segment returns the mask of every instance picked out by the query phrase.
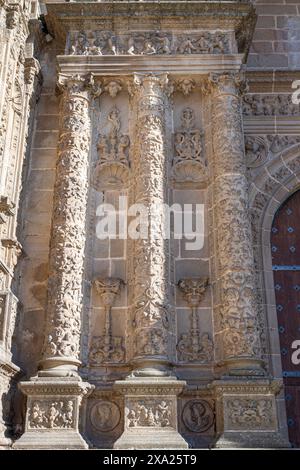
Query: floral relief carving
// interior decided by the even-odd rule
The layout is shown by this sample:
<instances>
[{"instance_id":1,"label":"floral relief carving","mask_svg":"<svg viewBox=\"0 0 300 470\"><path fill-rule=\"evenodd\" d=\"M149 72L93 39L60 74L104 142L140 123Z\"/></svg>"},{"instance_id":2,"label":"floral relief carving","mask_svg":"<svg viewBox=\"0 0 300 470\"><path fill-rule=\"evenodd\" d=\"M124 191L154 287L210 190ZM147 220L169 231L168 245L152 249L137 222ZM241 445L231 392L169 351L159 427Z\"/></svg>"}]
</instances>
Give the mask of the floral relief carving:
<instances>
[{"instance_id":1,"label":"floral relief carving","mask_svg":"<svg viewBox=\"0 0 300 470\"><path fill-rule=\"evenodd\" d=\"M110 125L110 130L107 136L100 134L98 139L97 148L99 159L94 165L94 169L92 173L92 184L96 189L103 190L104 187L114 185L123 185L127 182L129 171L129 152L130 140L128 135L125 135L120 132L121 128L120 111L115 105L108 114L107 119Z\"/></svg>"},{"instance_id":2,"label":"floral relief carving","mask_svg":"<svg viewBox=\"0 0 300 470\"><path fill-rule=\"evenodd\" d=\"M228 34L222 31L216 32L207 31L202 33L178 34L174 34L170 32L159 32L145 31L137 32L116 34L110 31L80 31L82 32L72 33L70 39L69 54L74 55L147 55L202 54L225 54L230 53L231 46Z\"/></svg>"},{"instance_id":3,"label":"floral relief carving","mask_svg":"<svg viewBox=\"0 0 300 470\"><path fill-rule=\"evenodd\" d=\"M142 400L132 401L127 404L127 414L126 419L127 423L127 427L154 427L161 428L168 427L172 426L172 400L145 399Z\"/></svg>"},{"instance_id":4,"label":"floral relief carving","mask_svg":"<svg viewBox=\"0 0 300 470\"><path fill-rule=\"evenodd\" d=\"M57 401L47 400L36 400L32 402L29 410L28 427L32 429L48 429L71 428L75 427L75 411L74 413L75 404L73 400L62 400Z\"/></svg>"},{"instance_id":5,"label":"floral relief carving","mask_svg":"<svg viewBox=\"0 0 300 470\"><path fill-rule=\"evenodd\" d=\"M265 398L259 399L237 398L233 398L227 401L227 416L228 422L235 430L244 429L248 430L251 429L255 429L259 430L264 429L270 429L274 428L274 408L272 399Z\"/></svg>"},{"instance_id":6,"label":"floral relief carving","mask_svg":"<svg viewBox=\"0 0 300 470\"><path fill-rule=\"evenodd\" d=\"M173 161L173 174L176 181L192 181L197 182L205 180L207 177L207 165L203 155L202 139L203 133L201 130L194 127L195 116L193 110L189 107L182 110L181 118L182 126L175 134L174 141L175 155Z\"/></svg>"}]
</instances>

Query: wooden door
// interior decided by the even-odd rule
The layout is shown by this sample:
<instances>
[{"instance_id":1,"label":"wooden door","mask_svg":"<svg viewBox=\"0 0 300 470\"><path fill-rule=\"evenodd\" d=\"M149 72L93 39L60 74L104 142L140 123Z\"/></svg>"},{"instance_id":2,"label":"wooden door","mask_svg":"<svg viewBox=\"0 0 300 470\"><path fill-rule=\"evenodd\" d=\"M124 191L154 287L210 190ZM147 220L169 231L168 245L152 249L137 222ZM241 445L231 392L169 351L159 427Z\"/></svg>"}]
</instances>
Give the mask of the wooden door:
<instances>
[{"instance_id":1,"label":"wooden door","mask_svg":"<svg viewBox=\"0 0 300 470\"><path fill-rule=\"evenodd\" d=\"M288 428L290 441L293 447L300 447L300 189L290 197L281 207L276 214L273 223L271 234L271 241L272 259L278 326L285 392Z\"/></svg>"}]
</instances>

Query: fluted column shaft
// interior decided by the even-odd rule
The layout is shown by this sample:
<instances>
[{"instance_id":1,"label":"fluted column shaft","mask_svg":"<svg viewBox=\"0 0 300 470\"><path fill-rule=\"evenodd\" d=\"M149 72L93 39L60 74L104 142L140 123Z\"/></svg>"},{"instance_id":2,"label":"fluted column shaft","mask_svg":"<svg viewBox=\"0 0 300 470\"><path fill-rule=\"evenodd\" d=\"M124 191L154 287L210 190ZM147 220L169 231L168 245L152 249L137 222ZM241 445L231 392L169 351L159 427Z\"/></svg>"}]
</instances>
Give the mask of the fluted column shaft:
<instances>
[{"instance_id":1,"label":"fluted column shaft","mask_svg":"<svg viewBox=\"0 0 300 470\"><path fill-rule=\"evenodd\" d=\"M83 78L77 77L68 80L64 85L63 95L61 99L60 130L54 194L54 201L50 253L50 270L48 284L48 296L45 340L41 365L43 370L40 374L61 375L69 374L71 370L75 371L80 363L79 354L83 289L82 283L83 279L84 261L86 212L88 189L88 166L90 142L90 92Z\"/></svg>"},{"instance_id":2,"label":"fluted column shaft","mask_svg":"<svg viewBox=\"0 0 300 470\"><path fill-rule=\"evenodd\" d=\"M133 114L136 118L135 138L132 167L133 177L133 184L131 201L137 204L141 204L147 209L149 225L147 237L138 239L133 242L132 272L134 281L133 292L133 315L134 343L133 347L134 365L139 371L139 375L165 375L165 369L169 361L169 307L168 303L169 295L169 240L164 238L164 221L161 217L161 205L167 202L167 161L166 116L169 108L168 101L168 82L166 74L144 76L136 75L134 79L133 96Z\"/></svg>"},{"instance_id":3,"label":"fluted column shaft","mask_svg":"<svg viewBox=\"0 0 300 470\"><path fill-rule=\"evenodd\" d=\"M258 324L258 315L251 230L248 208L248 186L246 176L241 106L240 89L241 84L239 75L225 74L212 77L212 128L213 150L213 172L214 216L217 268L217 282L220 294L218 309L217 331L216 335L221 363L225 364L229 373L239 375L260 374L261 363L260 334Z\"/></svg>"}]
</instances>

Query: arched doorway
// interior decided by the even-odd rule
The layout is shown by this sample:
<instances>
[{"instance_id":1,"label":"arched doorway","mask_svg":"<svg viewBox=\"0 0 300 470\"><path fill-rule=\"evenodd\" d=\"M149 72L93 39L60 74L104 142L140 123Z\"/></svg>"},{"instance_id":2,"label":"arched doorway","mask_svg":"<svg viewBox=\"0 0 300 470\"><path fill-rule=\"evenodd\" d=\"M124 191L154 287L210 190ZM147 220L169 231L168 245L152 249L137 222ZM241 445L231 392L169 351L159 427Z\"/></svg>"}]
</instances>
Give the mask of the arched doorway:
<instances>
[{"instance_id":1,"label":"arched doorway","mask_svg":"<svg viewBox=\"0 0 300 470\"><path fill-rule=\"evenodd\" d=\"M293 447L300 447L300 189L283 203L275 215L272 227L271 234L272 267L274 276L274 283L280 345L287 416L287 422L290 441Z\"/></svg>"}]
</instances>

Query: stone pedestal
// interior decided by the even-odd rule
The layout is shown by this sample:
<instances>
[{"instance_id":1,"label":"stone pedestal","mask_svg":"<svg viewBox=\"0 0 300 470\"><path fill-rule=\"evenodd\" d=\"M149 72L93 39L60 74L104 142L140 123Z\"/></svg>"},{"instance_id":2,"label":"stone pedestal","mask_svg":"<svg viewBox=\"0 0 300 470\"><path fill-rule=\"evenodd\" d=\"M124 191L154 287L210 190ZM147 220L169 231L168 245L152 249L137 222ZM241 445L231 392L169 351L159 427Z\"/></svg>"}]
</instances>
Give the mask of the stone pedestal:
<instances>
[{"instance_id":1,"label":"stone pedestal","mask_svg":"<svg viewBox=\"0 0 300 470\"><path fill-rule=\"evenodd\" d=\"M177 395L182 392L185 382L174 379L143 379L129 378L124 381L116 381L114 385L114 389L125 396L125 417L124 432L120 438L114 443L114 449L184 449L188 448L188 444L179 433L177 429Z\"/></svg>"},{"instance_id":2,"label":"stone pedestal","mask_svg":"<svg viewBox=\"0 0 300 470\"><path fill-rule=\"evenodd\" d=\"M282 384L276 381L257 379L258 380L231 380L217 381L212 384L216 394L216 411L217 431L219 435L215 446L218 448L288 448L290 445L286 438L281 435L278 428L278 420L275 396L279 391Z\"/></svg>"},{"instance_id":3,"label":"stone pedestal","mask_svg":"<svg viewBox=\"0 0 300 470\"><path fill-rule=\"evenodd\" d=\"M79 411L82 398L90 393L94 387L75 378L65 378L60 380L52 378L43 379L37 378L33 378L28 382L21 382L19 386L22 391L27 397L27 406L25 432L22 436L14 445L14 449L87 449L88 445L84 440L79 433Z\"/></svg>"}]
</instances>

